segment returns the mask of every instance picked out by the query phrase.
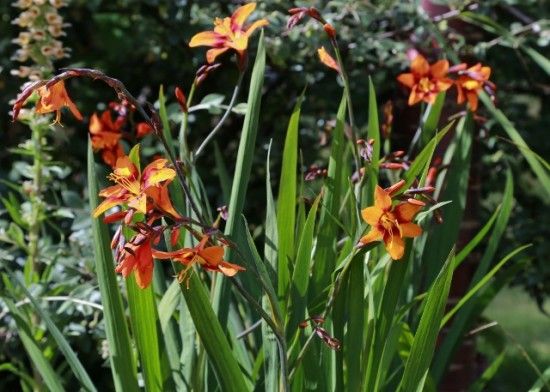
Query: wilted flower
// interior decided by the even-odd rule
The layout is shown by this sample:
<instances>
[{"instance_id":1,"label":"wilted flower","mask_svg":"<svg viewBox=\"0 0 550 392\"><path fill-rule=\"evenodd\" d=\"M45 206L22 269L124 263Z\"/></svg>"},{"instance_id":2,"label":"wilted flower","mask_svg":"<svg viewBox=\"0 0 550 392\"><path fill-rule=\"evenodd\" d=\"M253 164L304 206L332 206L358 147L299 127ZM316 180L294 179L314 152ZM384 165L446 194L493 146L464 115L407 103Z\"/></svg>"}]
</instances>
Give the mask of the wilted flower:
<instances>
[{"instance_id":1,"label":"wilted flower","mask_svg":"<svg viewBox=\"0 0 550 392\"><path fill-rule=\"evenodd\" d=\"M212 49L208 50L206 55L208 63L213 63L216 57L230 49L235 50L239 55L241 59L243 58L248 46L248 39L256 29L267 25L268 21L264 19L257 20L249 26L244 26L245 21L256 8L256 3L250 3L237 8L231 17L220 18L216 18L214 22L214 30L202 32L193 36L189 44L190 47L205 46L212 47Z\"/></svg>"},{"instance_id":2,"label":"wilted flower","mask_svg":"<svg viewBox=\"0 0 550 392\"><path fill-rule=\"evenodd\" d=\"M449 69L449 62L446 60L440 60L435 63L430 65L422 55L417 54L411 62L411 73L404 73L399 75L397 79L401 83L411 89L408 104L413 105L421 101L425 101L426 103L433 104L438 94L449 89L454 82L446 77Z\"/></svg>"},{"instance_id":3,"label":"wilted flower","mask_svg":"<svg viewBox=\"0 0 550 392\"><path fill-rule=\"evenodd\" d=\"M318 49L318 55L321 62L328 67L331 68L337 72L340 73L340 68L339 66L333 57L328 53L324 47L322 47Z\"/></svg>"}]
</instances>

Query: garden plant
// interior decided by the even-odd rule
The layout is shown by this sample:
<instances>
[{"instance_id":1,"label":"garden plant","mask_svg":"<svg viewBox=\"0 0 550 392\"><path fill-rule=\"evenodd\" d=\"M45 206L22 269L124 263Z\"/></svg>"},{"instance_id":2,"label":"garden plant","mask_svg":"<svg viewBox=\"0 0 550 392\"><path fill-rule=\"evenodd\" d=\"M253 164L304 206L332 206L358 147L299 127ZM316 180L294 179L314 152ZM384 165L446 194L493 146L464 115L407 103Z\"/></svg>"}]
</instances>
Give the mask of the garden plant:
<instances>
[{"instance_id":1,"label":"garden plant","mask_svg":"<svg viewBox=\"0 0 550 392\"><path fill-rule=\"evenodd\" d=\"M545 202L550 195L549 165L543 156L534 152L499 106L499 85L493 81L494 63L456 54L451 38L440 32L430 18L430 47L401 39L400 56L408 61L396 75L382 79L360 78L350 67L345 21L333 16L336 4L295 4L287 10L284 20L269 13L271 6L279 12L284 2L230 4L228 14L210 15L210 29L186 35L187 49L202 60L192 64L195 76L173 88L146 95L129 87L147 81L147 73L138 81L91 67L73 56L68 67L56 68L54 63L70 56L71 50L61 43L68 27L60 14L72 6L61 0L16 0L13 5L18 14L12 22L18 29L16 60L24 64L11 70L22 86L11 102L10 119L30 138L9 151L22 159L13 167L21 172L21 182L3 177L2 194L0 322L9 337L0 365L0 387L25 390L208 391L411 391L464 390L483 391L500 368L506 344L497 326L481 317L498 292L526 268L537 239L504 247L519 181L507 163L499 163L493 173L503 180L489 215L480 220L470 236L463 237L479 158L480 133L487 132L487 123L497 126ZM275 102L265 103L275 61L270 58L270 34L290 37L308 25L317 47L308 50L324 77L307 81ZM468 338L482 334L498 355L467 381L453 378L452 369ZM475 11L474 2L460 2L438 18L455 18L494 30L511 41L517 38ZM58 136L74 125L74 143L87 143L75 171L60 157L71 144L59 145ZM265 117L274 110L285 111L285 133L259 144ZM532 390L550 390L550 371L530 362L534 375ZM549 59L530 46L520 48L548 77ZM310 119L308 101L324 100L324 118ZM404 106L380 97L379 89L396 91L404 97ZM459 296L452 295L458 271L470 268ZM234 85L232 91L212 81L224 74ZM304 136L304 124L319 131L315 138ZM410 132L394 137L404 120ZM84 183L80 193L70 184ZM243 124L232 134L223 130Z\"/></svg>"}]
</instances>

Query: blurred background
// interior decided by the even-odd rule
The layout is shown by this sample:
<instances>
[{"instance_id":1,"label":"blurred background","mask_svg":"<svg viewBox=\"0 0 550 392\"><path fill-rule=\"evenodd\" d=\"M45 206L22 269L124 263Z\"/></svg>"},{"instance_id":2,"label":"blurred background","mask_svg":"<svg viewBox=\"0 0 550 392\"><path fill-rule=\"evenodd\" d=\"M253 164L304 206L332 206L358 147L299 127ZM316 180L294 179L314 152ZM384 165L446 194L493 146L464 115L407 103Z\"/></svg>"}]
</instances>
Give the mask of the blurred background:
<instances>
[{"instance_id":1,"label":"blurred background","mask_svg":"<svg viewBox=\"0 0 550 392\"><path fill-rule=\"evenodd\" d=\"M327 135L342 92L335 73L318 62L316 48L329 45L318 23L304 22L291 31L286 31L287 9L297 6L315 6L336 28L351 82L357 122L366 125L368 77L372 77L380 104L392 101L394 118L391 137L394 148L407 147L419 117L419 108L406 107L407 92L398 85L395 77L408 68L407 50L415 48L432 61L446 56L440 42L470 64L480 61L492 68L491 80L497 85L496 104L507 115L533 150L547 160L550 155L550 84L548 61L550 38L549 8L546 0L422 1L272 1L259 1L257 16L267 18L271 24L266 29L268 64L258 144L264 153L258 153L252 179L260 195L264 195L267 145L273 139L272 170L278 170L285 129L295 97L307 86L306 100L302 110L301 137L303 171L313 164L326 165ZM506 166L512 167L516 184L514 210L499 252L502 256L521 244L534 243L524 254L525 267L489 308L487 319L498 321L508 339L502 370L489 384L490 391L525 390L537 378L536 367L544 369L550 364L550 328L548 298L550 291L550 213L546 196L520 153L493 120L480 109L474 170L472 178L471 220L484 223L494 211L504 187ZM71 55L54 63L56 68L71 67L97 68L124 82L129 90L141 99L156 102L161 85L167 97L169 113L176 117L179 111L173 92L177 85L187 93L195 73L204 61L204 49L190 49L187 44L195 32L211 29L213 16L229 15L241 1L148 0L73 0L60 10L66 35L60 38ZM48 135L51 159L46 198L53 213L40 245L56 270L47 287L41 287L42 295L56 298L62 294L91 303L100 302L92 266L85 178L85 157L87 142L87 119L117 97L103 85L86 80L73 80L66 86L86 119L81 124L64 115L64 127ZM10 121L10 103L26 80L11 73L22 65L13 57L18 47L12 42L22 29L13 22L21 11L6 1L0 2L0 160L0 195L7 200L14 194L10 184L21 184L29 174L26 157L17 154L17 149L30 137L28 127ZM109 382L111 377L100 357L104 336L99 309L79 303L52 299L51 306L89 370ZM14 331L10 329L5 312L0 312L0 391L18 385L16 373L1 364L14 363L24 367L27 360ZM228 99L237 78L237 68L228 64L212 74L200 88L194 102ZM242 118L236 115L224 126L218 140L221 153L229 163L235 155ZM221 109L213 104L210 110L191 115L191 144L197 146L217 119ZM8 232L10 219L5 204L0 209L0 259L23 264ZM200 169L212 175L207 187L213 204L222 205L213 154L205 154ZM263 196L255 198L251 194L246 208L248 217L263 216ZM477 342L483 361L492 361L497 354L482 335ZM460 110L452 98L443 110L450 115ZM146 154L156 154L151 141L143 140ZM221 59L225 63L232 62L229 56ZM247 98L242 93L239 102Z\"/></svg>"}]
</instances>

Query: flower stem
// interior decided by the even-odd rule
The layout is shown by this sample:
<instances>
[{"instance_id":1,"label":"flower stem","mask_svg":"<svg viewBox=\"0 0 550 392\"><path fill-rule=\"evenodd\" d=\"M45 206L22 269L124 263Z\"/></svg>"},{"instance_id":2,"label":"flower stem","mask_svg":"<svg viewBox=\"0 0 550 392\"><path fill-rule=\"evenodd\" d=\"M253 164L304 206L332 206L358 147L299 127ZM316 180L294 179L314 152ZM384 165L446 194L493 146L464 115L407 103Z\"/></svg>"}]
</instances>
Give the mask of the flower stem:
<instances>
[{"instance_id":1,"label":"flower stem","mask_svg":"<svg viewBox=\"0 0 550 392\"><path fill-rule=\"evenodd\" d=\"M188 111L184 112L179 134L179 159L184 162L188 160L189 156L188 145L186 135L188 131L189 125L189 115ZM187 104L188 109L192 104L192 102L196 88L196 80L194 80L190 89Z\"/></svg>"},{"instance_id":2,"label":"flower stem","mask_svg":"<svg viewBox=\"0 0 550 392\"><path fill-rule=\"evenodd\" d=\"M197 149L192 158L192 161L195 161L202 153L209 142L214 138L221 128L222 126L229 116L235 104L238 97L244 74L244 72L240 72L237 83L234 89L232 97L228 106L225 112L220 120L201 144Z\"/></svg>"}]
</instances>

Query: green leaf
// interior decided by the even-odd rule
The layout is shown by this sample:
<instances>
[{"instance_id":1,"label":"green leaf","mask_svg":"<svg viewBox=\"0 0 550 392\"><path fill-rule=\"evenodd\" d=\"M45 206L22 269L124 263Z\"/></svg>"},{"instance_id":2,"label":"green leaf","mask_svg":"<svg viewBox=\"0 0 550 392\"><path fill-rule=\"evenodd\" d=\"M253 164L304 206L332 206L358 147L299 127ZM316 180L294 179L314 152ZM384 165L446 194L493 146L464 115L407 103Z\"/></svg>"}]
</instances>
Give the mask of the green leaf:
<instances>
[{"instance_id":1,"label":"green leaf","mask_svg":"<svg viewBox=\"0 0 550 392\"><path fill-rule=\"evenodd\" d=\"M109 232L106 225L99 219L92 218L92 227L95 265L104 313L104 319L107 339L109 346L111 369L116 391L139 391L137 380L136 369L133 352L123 307L120 291L114 269L114 264L110 244ZM99 204L97 178L91 145L89 142L87 159L88 167L88 183L90 206L93 211Z\"/></svg>"},{"instance_id":2,"label":"green leaf","mask_svg":"<svg viewBox=\"0 0 550 392\"><path fill-rule=\"evenodd\" d=\"M237 236L237 229L244 206L254 155L261 103L266 58L263 31L260 37L255 61L252 72L247 105L247 112L244 119L239 145L229 203L228 217L225 228L225 235L242 239L247 238L243 235ZM225 279L218 279L212 294L214 308L221 323L226 326L229 306L228 299L229 299L228 290ZM235 252L229 249L226 255L226 260L233 260L237 258Z\"/></svg>"},{"instance_id":3,"label":"green leaf","mask_svg":"<svg viewBox=\"0 0 550 392\"><path fill-rule=\"evenodd\" d=\"M318 207L321 198L320 194L315 200L310 210L300 238L297 252L295 265L292 277L291 292L290 302L288 308L291 310L287 316L287 324L291 332L295 330L300 322L306 318L307 293L310 277L310 272L312 261L312 255L314 236L314 230Z\"/></svg>"},{"instance_id":4,"label":"green leaf","mask_svg":"<svg viewBox=\"0 0 550 392\"><path fill-rule=\"evenodd\" d=\"M34 340L30 325L12 301L4 297L3 300L15 322L17 326L18 333L22 343L30 359L42 378L49 391L55 392L59 391L60 392L64 391L63 385L61 383L61 377L56 374L50 363L49 359L46 358L35 340Z\"/></svg>"},{"instance_id":5,"label":"green leaf","mask_svg":"<svg viewBox=\"0 0 550 392\"><path fill-rule=\"evenodd\" d=\"M519 150L523 155L527 162L538 179L546 192L550 197L550 177L547 170L542 166L536 154L532 152L523 139L520 134L513 125L500 110L496 108L486 93L482 92L478 95L480 99L496 121L501 125L512 141L517 145Z\"/></svg>"},{"instance_id":6,"label":"green leaf","mask_svg":"<svg viewBox=\"0 0 550 392\"><path fill-rule=\"evenodd\" d=\"M440 119L441 113L445 101L446 93L442 92L438 94L434 103L427 106L426 110L423 116L422 123L421 139L424 146L429 140L433 137L435 133Z\"/></svg>"},{"instance_id":7,"label":"green leaf","mask_svg":"<svg viewBox=\"0 0 550 392\"><path fill-rule=\"evenodd\" d=\"M44 322L49 332L56 342L60 350L65 357L75 376L80 383L81 387L88 391L97 391L93 383L76 354L70 346L68 342L45 310L41 306L17 275L13 275L13 276L22 289L26 296L30 301L36 312Z\"/></svg>"},{"instance_id":8,"label":"green leaf","mask_svg":"<svg viewBox=\"0 0 550 392\"><path fill-rule=\"evenodd\" d=\"M278 294L280 298L286 298L288 294L288 287L290 279L290 266L294 260L296 207L297 175L298 153L298 138L301 107L304 92L302 93L295 105L288 125L282 159L282 166L279 184L279 190L277 204L278 228Z\"/></svg>"},{"instance_id":9,"label":"green leaf","mask_svg":"<svg viewBox=\"0 0 550 392\"><path fill-rule=\"evenodd\" d=\"M547 389L550 382L550 367L548 367L529 390L528 392L540 392L546 385Z\"/></svg>"},{"instance_id":10,"label":"green leaf","mask_svg":"<svg viewBox=\"0 0 550 392\"><path fill-rule=\"evenodd\" d=\"M380 156L381 144L380 130L378 114L378 109L375 89L371 79L369 76L369 90L368 113L367 140L374 140L372 147L373 148L371 161L368 167L368 187L365 188L367 204L371 205L373 201L372 198L375 188L378 183L378 177Z\"/></svg>"},{"instance_id":11,"label":"green leaf","mask_svg":"<svg viewBox=\"0 0 550 392\"><path fill-rule=\"evenodd\" d=\"M174 280L165 292L160 301L158 306L158 310L160 325L162 330L164 331L171 318L173 314L177 308L180 302L181 294L180 288L177 280Z\"/></svg>"},{"instance_id":12,"label":"green leaf","mask_svg":"<svg viewBox=\"0 0 550 392\"><path fill-rule=\"evenodd\" d=\"M429 291L424 304L424 308L417 331L416 331L409 357L406 362L404 372L398 389L404 391L422 391L427 378L428 372L435 348L436 341L439 331L439 327L449 293L453 273L454 255L454 249L447 259Z\"/></svg>"},{"instance_id":13,"label":"green leaf","mask_svg":"<svg viewBox=\"0 0 550 392\"><path fill-rule=\"evenodd\" d=\"M320 217L314 268L316 272L313 277L313 290L310 290L310 298L314 298L322 293L329 283L331 275L335 267L336 255L336 239L338 228L335 222L339 214L341 196L345 193L343 188L346 183L343 177L342 168L344 164L344 152L345 148L344 131L346 112L346 95L344 94L341 100L336 118L336 125L332 133L332 145L327 177L323 189L323 200Z\"/></svg>"},{"instance_id":14,"label":"green leaf","mask_svg":"<svg viewBox=\"0 0 550 392\"><path fill-rule=\"evenodd\" d=\"M163 385L159 352L159 342L157 330L157 311L152 286L142 289L136 283L135 277L132 275L126 278L126 283L132 328L143 372L146 391L163 391Z\"/></svg>"},{"instance_id":15,"label":"green leaf","mask_svg":"<svg viewBox=\"0 0 550 392\"><path fill-rule=\"evenodd\" d=\"M463 296L461 298L457 304L444 316L441 323L441 327L443 327L463 305L475 295L482 287L488 283L491 278L495 275L506 262L525 249L531 246L531 244L520 247L511 252L502 259L474 286Z\"/></svg>"},{"instance_id":16,"label":"green leaf","mask_svg":"<svg viewBox=\"0 0 550 392\"><path fill-rule=\"evenodd\" d=\"M170 125L167 112L166 105L166 99L164 93L164 89L162 84L159 89L159 101L158 99L159 107L159 116L161 121L163 134L166 141L170 149L172 156L175 156L175 151L174 142L170 128Z\"/></svg>"},{"instance_id":17,"label":"green leaf","mask_svg":"<svg viewBox=\"0 0 550 392\"><path fill-rule=\"evenodd\" d=\"M224 332L212 308L207 291L204 284L200 279L198 273L190 273L187 283L182 283L180 287L197 332L205 349L211 364L216 374L221 390L231 392L240 392L248 390L244 380L243 375L235 358L234 357Z\"/></svg>"},{"instance_id":18,"label":"green leaf","mask_svg":"<svg viewBox=\"0 0 550 392\"><path fill-rule=\"evenodd\" d=\"M140 144L135 144L130 151L128 156L131 162L136 166L137 170L141 172L140 159Z\"/></svg>"},{"instance_id":19,"label":"green leaf","mask_svg":"<svg viewBox=\"0 0 550 392\"><path fill-rule=\"evenodd\" d=\"M437 353L432 370L432 374L437 383L440 381L449 362L461 339L475 316L477 301L471 301L463 306L456 316L450 328ZM485 251L470 284L470 289L476 285L483 277L486 273L498 248L500 240L506 228L512 207L513 203L513 178L510 171L508 171L502 204L501 208Z\"/></svg>"}]
</instances>

